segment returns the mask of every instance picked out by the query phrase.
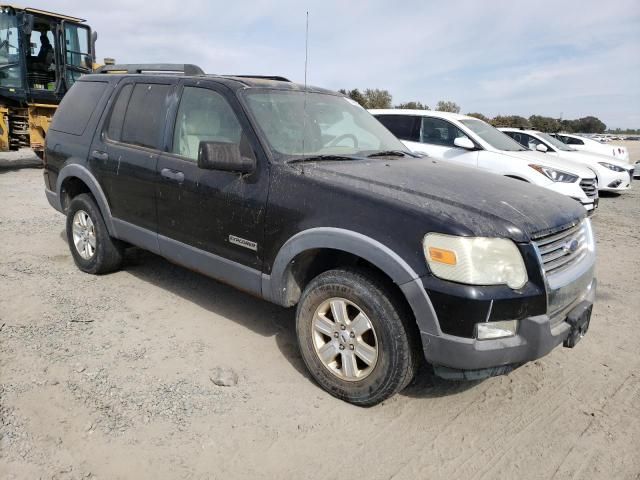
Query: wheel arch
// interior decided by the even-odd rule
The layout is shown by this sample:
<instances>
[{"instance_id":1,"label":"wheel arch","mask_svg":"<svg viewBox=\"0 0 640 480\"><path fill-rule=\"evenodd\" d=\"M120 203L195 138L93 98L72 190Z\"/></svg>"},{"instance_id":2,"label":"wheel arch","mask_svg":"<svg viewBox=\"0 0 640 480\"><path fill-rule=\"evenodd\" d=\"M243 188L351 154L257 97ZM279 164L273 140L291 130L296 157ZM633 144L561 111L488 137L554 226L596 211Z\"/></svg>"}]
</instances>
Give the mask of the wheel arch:
<instances>
[{"instance_id":1,"label":"wheel arch","mask_svg":"<svg viewBox=\"0 0 640 480\"><path fill-rule=\"evenodd\" d=\"M299 300L306 283L316 275L332 268L352 264L372 269L387 279L395 291L400 294L411 310L420 330L436 334L440 331L436 315L431 302L418 274L410 265L395 252L381 242L360 233L340 228L322 227L302 231L287 241L280 249L273 264L271 275L263 275L262 292L265 298L277 304L287 307L294 306Z\"/></svg>"},{"instance_id":2,"label":"wheel arch","mask_svg":"<svg viewBox=\"0 0 640 480\"><path fill-rule=\"evenodd\" d=\"M71 199L76 195L80 193L90 193L95 200L102 215L108 230L111 235L115 235L111 212L105 195L98 181L86 167L78 164L69 164L61 169L57 178L56 191L58 195L62 211L65 212Z\"/></svg>"}]
</instances>

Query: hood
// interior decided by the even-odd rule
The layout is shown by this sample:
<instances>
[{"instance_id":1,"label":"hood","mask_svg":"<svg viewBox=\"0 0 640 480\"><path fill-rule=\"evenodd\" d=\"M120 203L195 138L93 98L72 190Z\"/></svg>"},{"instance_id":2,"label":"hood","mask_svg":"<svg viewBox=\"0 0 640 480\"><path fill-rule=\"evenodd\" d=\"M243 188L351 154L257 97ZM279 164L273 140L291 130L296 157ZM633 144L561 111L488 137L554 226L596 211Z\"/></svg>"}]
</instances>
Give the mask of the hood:
<instances>
[{"instance_id":1,"label":"hood","mask_svg":"<svg viewBox=\"0 0 640 480\"><path fill-rule=\"evenodd\" d=\"M535 185L466 167L453 165L424 157L387 160L381 159L362 161L319 162L305 167L305 175L309 175L330 183L333 188L341 187L353 193L358 191L407 205L413 214L426 216L427 225L446 225L450 232L461 235L511 238L517 242L528 242L532 235L550 232L574 223L585 216L585 210L578 202L568 197Z\"/></svg>"},{"instance_id":2,"label":"hood","mask_svg":"<svg viewBox=\"0 0 640 480\"><path fill-rule=\"evenodd\" d=\"M595 178L595 172L582 163L548 154L535 151L499 151L504 155L544 166L561 170L580 176L582 178Z\"/></svg>"}]
</instances>

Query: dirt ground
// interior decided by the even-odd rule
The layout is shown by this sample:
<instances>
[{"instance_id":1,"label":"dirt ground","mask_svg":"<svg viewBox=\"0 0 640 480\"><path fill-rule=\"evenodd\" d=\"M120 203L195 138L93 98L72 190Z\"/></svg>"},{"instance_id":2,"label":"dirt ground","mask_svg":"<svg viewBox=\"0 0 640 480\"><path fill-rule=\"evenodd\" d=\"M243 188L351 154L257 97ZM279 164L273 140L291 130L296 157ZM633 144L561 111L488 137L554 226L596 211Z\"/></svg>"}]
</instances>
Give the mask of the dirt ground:
<instances>
[{"instance_id":1,"label":"dirt ground","mask_svg":"<svg viewBox=\"0 0 640 480\"><path fill-rule=\"evenodd\" d=\"M64 239L64 217L48 206L44 196L41 170L0 171L0 478L7 479L230 479L237 478L322 479L327 478L408 479L579 478L640 479L640 185L625 195L603 198L594 222L598 245L598 297L589 333L575 349L560 349L507 375L478 382L457 383L440 380L426 372L404 392L374 408L361 409L327 396L309 377L296 348L293 310L284 310L139 250L131 251L124 271L99 277L82 274L74 265ZM237 385L219 386L213 382L218 368L232 369L238 377Z\"/></svg>"}]
</instances>

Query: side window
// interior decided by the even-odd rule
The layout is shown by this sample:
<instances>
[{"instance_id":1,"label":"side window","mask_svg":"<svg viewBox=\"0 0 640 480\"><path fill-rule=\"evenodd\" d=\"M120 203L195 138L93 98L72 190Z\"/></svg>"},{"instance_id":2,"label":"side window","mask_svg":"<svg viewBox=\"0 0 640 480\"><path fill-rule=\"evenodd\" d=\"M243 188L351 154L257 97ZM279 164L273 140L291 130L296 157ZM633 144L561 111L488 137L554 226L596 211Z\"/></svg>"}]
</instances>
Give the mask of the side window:
<instances>
[{"instance_id":1,"label":"side window","mask_svg":"<svg viewBox=\"0 0 640 480\"><path fill-rule=\"evenodd\" d=\"M467 137L464 133L454 125L443 119L428 117L422 117L422 120L420 134L420 142L423 143L454 147L454 140L459 137Z\"/></svg>"},{"instance_id":2,"label":"side window","mask_svg":"<svg viewBox=\"0 0 640 480\"><path fill-rule=\"evenodd\" d=\"M159 149L161 144L166 116L166 98L170 89L170 85L137 83L133 89L123 122L121 137L122 142L150 148Z\"/></svg>"},{"instance_id":3,"label":"side window","mask_svg":"<svg viewBox=\"0 0 640 480\"><path fill-rule=\"evenodd\" d=\"M82 81L76 83L65 96L59 106L53 118L51 129L79 136L83 134L93 112L97 106L101 98L107 87L107 82L86 82Z\"/></svg>"},{"instance_id":4,"label":"side window","mask_svg":"<svg viewBox=\"0 0 640 480\"><path fill-rule=\"evenodd\" d=\"M565 137L566 139L566 143L572 145L584 145L584 142L581 140L576 138L570 137Z\"/></svg>"},{"instance_id":5,"label":"side window","mask_svg":"<svg viewBox=\"0 0 640 480\"><path fill-rule=\"evenodd\" d=\"M506 131L507 132L502 132L509 136L521 145L528 148L527 138L524 138L528 136L521 133L516 132Z\"/></svg>"},{"instance_id":6,"label":"side window","mask_svg":"<svg viewBox=\"0 0 640 480\"><path fill-rule=\"evenodd\" d=\"M417 130L416 125L419 119L417 116L403 115L380 115L375 117L390 131L399 139L411 141L418 141Z\"/></svg>"},{"instance_id":7,"label":"side window","mask_svg":"<svg viewBox=\"0 0 640 480\"><path fill-rule=\"evenodd\" d=\"M208 141L240 144L243 136L242 128L236 116L231 107L222 95L212 90L195 87L185 87L179 104L174 132L172 152L193 160L197 160L200 141ZM244 145L241 145L241 152L243 149Z\"/></svg>"},{"instance_id":8,"label":"side window","mask_svg":"<svg viewBox=\"0 0 640 480\"><path fill-rule=\"evenodd\" d=\"M522 134L523 140L526 143L518 142L520 143L527 148L531 150L535 150L537 146L538 145L544 143L531 136L526 134Z\"/></svg>"},{"instance_id":9,"label":"side window","mask_svg":"<svg viewBox=\"0 0 640 480\"><path fill-rule=\"evenodd\" d=\"M133 88L133 84L127 84L120 90L116 101L112 108L106 133L107 137L112 140L120 141L121 137L123 123L129 100Z\"/></svg>"}]
</instances>

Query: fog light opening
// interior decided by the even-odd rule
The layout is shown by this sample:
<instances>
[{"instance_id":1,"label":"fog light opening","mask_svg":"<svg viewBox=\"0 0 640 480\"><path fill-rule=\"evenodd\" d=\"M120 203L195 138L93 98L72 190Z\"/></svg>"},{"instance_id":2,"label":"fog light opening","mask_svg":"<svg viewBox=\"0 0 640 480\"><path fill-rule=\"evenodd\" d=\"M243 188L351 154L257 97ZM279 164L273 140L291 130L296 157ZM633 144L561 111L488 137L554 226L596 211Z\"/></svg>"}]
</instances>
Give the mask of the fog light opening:
<instances>
[{"instance_id":1,"label":"fog light opening","mask_svg":"<svg viewBox=\"0 0 640 480\"><path fill-rule=\"evenodd\" d=\"M508 321L485 322L476 324L476 338L479 340L483 340L503 338L515 336L517 332L519 321L517 320L506 320Z\"/></svg>"}]
</instances>

